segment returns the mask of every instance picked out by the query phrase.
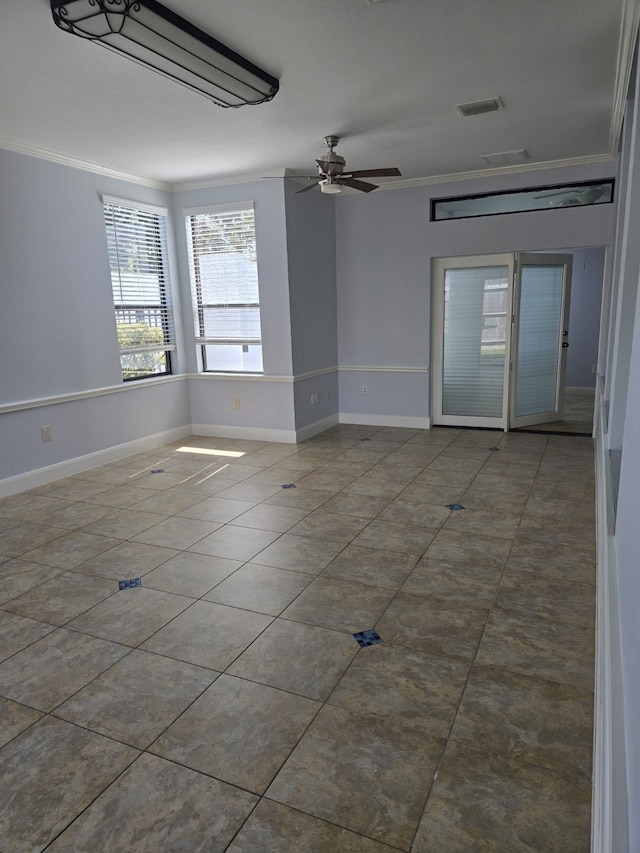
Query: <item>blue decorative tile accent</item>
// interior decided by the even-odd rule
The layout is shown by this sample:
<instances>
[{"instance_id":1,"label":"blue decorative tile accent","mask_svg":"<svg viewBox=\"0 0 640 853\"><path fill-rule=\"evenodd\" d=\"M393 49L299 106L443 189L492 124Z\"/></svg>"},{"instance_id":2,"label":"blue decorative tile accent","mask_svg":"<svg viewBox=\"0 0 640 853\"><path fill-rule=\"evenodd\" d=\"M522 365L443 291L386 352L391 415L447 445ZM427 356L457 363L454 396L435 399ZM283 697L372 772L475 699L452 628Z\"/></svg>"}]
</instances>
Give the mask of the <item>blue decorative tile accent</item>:
<instances>
[{"instance_id":1,"label":"blue decorative tile accent","mask_svg":"<svg viewBox=\"0 0 640 853\"><path fill-rule=\"evenodd\" d=\"M287 484L283 484L282 487L283 489L287 489L296 488L296 486L294 483L291 483Z\"/></svg>"},{"instance_id":2,"label":"blue decorative tile accent","mask_svg":"<svg viewBox=\"0 0 640 853\"><path fill-rule=\"evenodd\" d=\"M119 581L119 590L137 588L141 587L141 577L137 578L129 579Z\"/></svg>"},{"instance_id":3,"label":"blue decorative tile accent","mask_svg":"<svg viewBox=\"0 0 640 853\"><path fill-rule=\"evenodd\" d=\"M382 638L378 634L375 630L371 629L354 633L353 636L360 646L361 647L366 647L383 642Z\"/></svg>"},{"instance_id":4,"label":"blue decorative tile accent","mask_svg":"<svg viewBox=\"0 0 640 853\"><path fill-rule=\"evenodd\" d=\"M465 508L462 504L453 503L451 504L446 505L446 507L453 511L463 510Z\"/></svg>"},{"instance_id":5,"label":"blue decorative tile accent","mask_svg":"<svg viewBox=\"0 0 640 853\"><path fill-rule=\"evenodd\" d=\"M372 440L368 437L364 437L359 439L361 441L369 441Z\"/></svg>"},{"instance_id":6,"label":"blue decorative tile accent","mask_svg":"<svg viewBox=\"0 0 640 853\"><path fill-rule=\"evenodd\" d=\"M488 449L490 450L488 451L495 452L500 452L500 448L498 447L492 447Z\"/></svg>"},{"instance_id":7,"label":"blue decorative tile accent","mask_svg":"<svg viewBox=\"0 0 640 853\"><path fill-rule=\"evenodd\" d=\"M164 471L165 469L160 468L158 469L153 469L151 470L151 474L155 474L164 473Z\"/></svg>"}]
</instances>

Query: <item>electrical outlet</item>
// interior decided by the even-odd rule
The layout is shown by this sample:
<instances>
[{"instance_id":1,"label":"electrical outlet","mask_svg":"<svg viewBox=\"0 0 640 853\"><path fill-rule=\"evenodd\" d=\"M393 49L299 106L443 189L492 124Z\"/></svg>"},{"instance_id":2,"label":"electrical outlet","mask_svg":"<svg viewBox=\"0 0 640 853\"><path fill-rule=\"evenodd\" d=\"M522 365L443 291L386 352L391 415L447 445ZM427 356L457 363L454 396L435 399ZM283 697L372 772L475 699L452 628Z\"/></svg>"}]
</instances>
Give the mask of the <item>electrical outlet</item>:
<instances>
[{"instance_id":1,"label":"electrical outlet","mask_svg":"<svg viewBox=\"0 0 640 853\"><path fill-rule=\"evenodd\" d=\"M597 364L592 364L592 374L597 374Z\"/></svg>"},{"instance_id":2,"label":"electrical outlet","mask_svg":"<svg viewBox=\"0 0 640 853\"><path fill-rule=\"evenodd\" d=\"M240 410L241 406L240 402L240 398L234 398L233 401L233 410L238 411Z\"/></svg>"},{"instance_id":3,"label":"electrical outlet","mask_svg":"<svg viewBox=\"0 0 640 853\"><path fill-rule=\"evenodd\" d=\"M42 442L52 441L52 426L42 426L41 430Z\"/></svg>"},{"instance_id":4,"label":"electrical outlet","mask_svg":"<svg viewBox=\"0 0 640 853\"><path fill-rule=\"evenodd\" d=\"M316 405L319 401L319 392L315 392L311 394L311 405Z\"/></svg>"},{"instance_id":5,"label":"electrical outlet","mask_svg":"<svg viewBox=\"0 0 640 853\"><path fill-rule=\"evenodd\" d=\"M368 389L367 385L362 385L362 394L366 395L368 393Z\"/></svg>"},{"instance_id":6,"label":"electrical outlet","mask_svg":"<svg viewBox=\"0 0 640 853\"><path fill-rule=\"evenodd\" d=\"M330 399L330 392L328 388L325 388L324 397L325 401L329 401Z\"/></svg>"}]
</instances>

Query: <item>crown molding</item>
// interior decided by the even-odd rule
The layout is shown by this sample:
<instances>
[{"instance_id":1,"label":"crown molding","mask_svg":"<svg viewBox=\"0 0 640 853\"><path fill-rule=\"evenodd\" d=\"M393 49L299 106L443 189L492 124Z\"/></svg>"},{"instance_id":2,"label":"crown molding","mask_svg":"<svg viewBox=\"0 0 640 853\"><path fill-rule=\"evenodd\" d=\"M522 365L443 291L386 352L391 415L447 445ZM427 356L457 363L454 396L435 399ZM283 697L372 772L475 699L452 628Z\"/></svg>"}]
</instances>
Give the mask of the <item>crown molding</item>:
<instances>
[{"instance_id":1,"label":"crown molding","mask_svg":"<svg viewBox=\"0 0 640 853\"><path fill-rule=\"evenodd\" d=\"M64 154L0 136L0 149L7 150L90 172L104 176L133 183L155 189L167 191L171 190L171 185L161 181L144 178L77 158Z\"/></svg>"},{"instance_id":2,"label":"crown molding","mask_svg":"<svg viewBox=\"0 0 640 853\"><path fill-rule=\"evenodd\" d=\"M640 0L624 0L618 50L611 125L610 134L610 152L612 157L616 156L618 152L621 133L631 79L640 18Z\"/></svg>"},{"instance_id":3,"label":"crown molding","mask_svg":"<svg viewBox=\"0 0 640 853\"><path fill-rule=\"evenodd\" d=\"M0 149L8 150L101 175L168 192L178 192L236 185L264 180L265 178L286 179L294 179L299 176L288 174L289 169L283 169L281 174L272 174L268 176L258 174L230 176L218 179L208 178L194 181L170 183L141 177L28 144L19 142L0 136ZM615 165L615 155L600 154L552 161L535 162L492 168L487 168L457 173L450 173L389 182L379 185L377 192L402 189L501 176L552 169L601 164ZM346 188L340 195L360 195L356 190ZM627 0L636 10L640 9L640 0ZM621 106L623 115L625 102L623 98Z\"/></svg>"}]
</instances>

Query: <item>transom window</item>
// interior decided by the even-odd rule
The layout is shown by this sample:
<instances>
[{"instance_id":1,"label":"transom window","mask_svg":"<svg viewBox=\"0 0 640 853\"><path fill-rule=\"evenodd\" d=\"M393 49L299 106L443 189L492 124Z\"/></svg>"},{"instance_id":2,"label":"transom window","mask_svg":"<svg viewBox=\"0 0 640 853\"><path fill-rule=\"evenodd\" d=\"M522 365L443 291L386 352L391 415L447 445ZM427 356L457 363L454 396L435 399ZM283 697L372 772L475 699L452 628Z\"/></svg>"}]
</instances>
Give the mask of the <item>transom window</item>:
<instances>
[{"instance_id":1,"label":"transom window","mask_svg":"<svg viewBox=\"0 0 640 853\"><path fill-rule=\"evenodd\" d=\"M123 381L128 381L171 373L171 352L176 349L172 313L170 308L166 237L166 210L152 206L142 205L105 196L103 203L117 332Z\"/></svg>"},{"instance_id":2,"label":"transom window","mask_svg":"<svg viewBox=\"0 0 640 853\"><path fill-rule=\"evenodd\" d=\"M208 209L204 212L193 212L186 216L187 239L189 250L190 274L196 341L201 347L203 370L209 372L263 373L263 366L254 210L252 203Z\"/></svg>"}]
</instances>

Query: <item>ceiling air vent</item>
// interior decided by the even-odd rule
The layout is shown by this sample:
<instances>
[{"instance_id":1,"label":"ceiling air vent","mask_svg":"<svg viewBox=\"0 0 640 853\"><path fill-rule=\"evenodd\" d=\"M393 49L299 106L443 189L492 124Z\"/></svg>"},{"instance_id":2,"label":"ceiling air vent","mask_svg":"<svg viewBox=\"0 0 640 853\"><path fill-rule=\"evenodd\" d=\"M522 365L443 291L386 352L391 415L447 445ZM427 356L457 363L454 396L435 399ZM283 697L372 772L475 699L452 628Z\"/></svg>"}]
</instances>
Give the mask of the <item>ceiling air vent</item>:
<instances>
[{"instance_id":1,"label":"ceiling air vent","mask_svg":"<svg viewBox=\"0 0 640 853\"><path fill-rule=\"evenodd\" d=\"M499 97L490 99L462 104L454 105L454 109L461 115L465 117L473 116L496 111L504 107Z\"/></svg>"}]
</instances>

